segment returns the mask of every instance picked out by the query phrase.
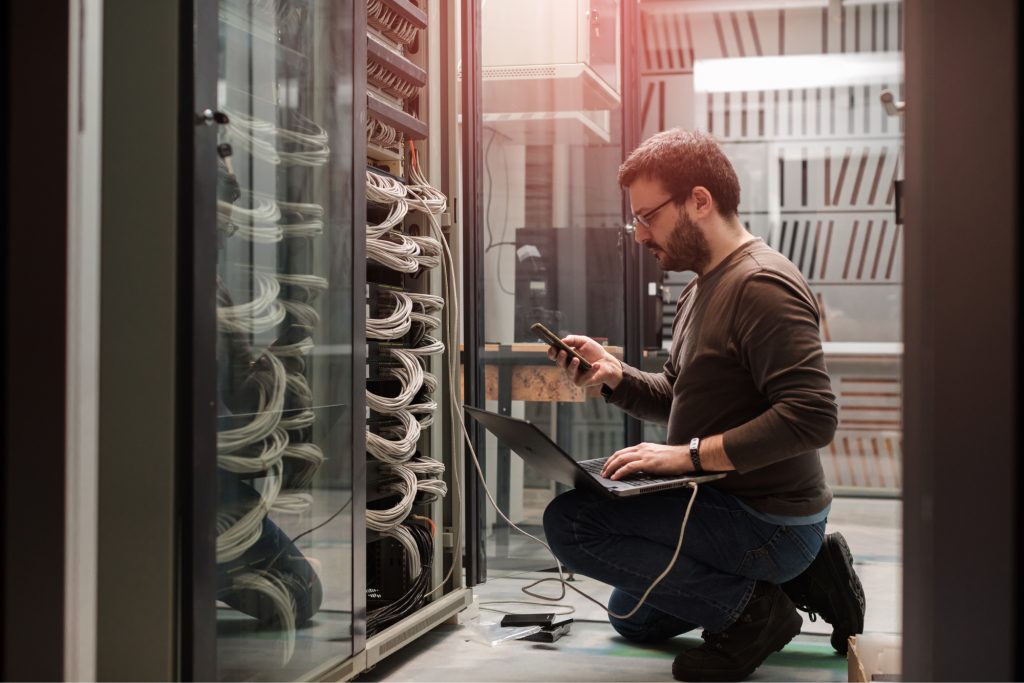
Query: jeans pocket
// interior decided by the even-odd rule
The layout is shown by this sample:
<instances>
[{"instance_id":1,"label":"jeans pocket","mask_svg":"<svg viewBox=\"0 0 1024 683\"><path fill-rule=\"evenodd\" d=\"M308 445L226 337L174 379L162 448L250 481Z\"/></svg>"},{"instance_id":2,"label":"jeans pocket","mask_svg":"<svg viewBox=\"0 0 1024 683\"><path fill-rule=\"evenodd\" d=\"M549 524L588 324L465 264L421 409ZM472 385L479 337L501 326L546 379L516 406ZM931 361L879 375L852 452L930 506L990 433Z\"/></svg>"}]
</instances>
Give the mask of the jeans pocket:
<instances>
[{"instance_id":1,"label":"jeans pocket","mask_svg":"<svg viewBox=\"0 0 1024 683\"><path fill-rule=\"evenodd\" d=\"M772 555L772 547L778 535L778 530L766 544L758 548L752 549L746 552L738 570L736 574L748 578L778 584L779 568Z\"/></svg>"}]
</instances>

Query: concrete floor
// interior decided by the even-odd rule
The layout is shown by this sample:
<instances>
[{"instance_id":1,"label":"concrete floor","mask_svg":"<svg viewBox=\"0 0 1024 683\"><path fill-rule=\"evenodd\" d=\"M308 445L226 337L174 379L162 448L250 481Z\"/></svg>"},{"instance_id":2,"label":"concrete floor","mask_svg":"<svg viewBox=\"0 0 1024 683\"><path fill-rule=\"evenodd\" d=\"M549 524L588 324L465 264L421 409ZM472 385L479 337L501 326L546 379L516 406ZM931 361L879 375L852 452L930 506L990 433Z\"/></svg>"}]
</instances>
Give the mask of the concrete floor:
<instances>
[{"instance_id":1,"label":"concrete floor","mask_svg":"<svg viewBox=\"0 0 1024 683\"><path fill-rule=\"evenodd\" d=\"M488 581L474 589L478 618L465 613L462 624L441 625L410 645L393 654L375 668L355 679L362 681L670 681L672 659L680 650L700 642L697 631L657 647L641 647L619 638L609 625L602 609L572 592L557 604L491 604L501 601L532 600L519 590L534 579L552 577L550 572L490 572ZM844 498L835 500L827 532L841 531L850 545L867 598L866 633L900 634L902 509L899 501ZM834 653L829 643L830 626L822 621L811 622L805 619L803 632L781 652L772 655L750 680L769 681L847 681L847 661ZM493 646L486 642L486 624L499 622L502 615L492 609L516 612L566 611L574 607L572 632L551 645L516 640ZM611 589L590 579L579 577L575 585L605 603ZM547 595L558 595L558 586L553 583L536 589Z\"/></svg>"}]
</instances>

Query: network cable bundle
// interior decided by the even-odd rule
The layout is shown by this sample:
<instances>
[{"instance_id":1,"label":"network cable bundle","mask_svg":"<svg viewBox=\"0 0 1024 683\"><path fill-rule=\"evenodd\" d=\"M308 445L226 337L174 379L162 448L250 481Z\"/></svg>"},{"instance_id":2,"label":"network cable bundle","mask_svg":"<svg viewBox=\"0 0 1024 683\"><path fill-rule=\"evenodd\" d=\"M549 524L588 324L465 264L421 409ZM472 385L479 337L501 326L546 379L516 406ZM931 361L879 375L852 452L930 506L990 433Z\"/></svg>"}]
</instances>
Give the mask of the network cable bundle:
<instances>
[{"instance_id":1,"label":"network cable bundle","mask_svg":"<svg viewBox=\"0 0 1024 683\"><path fill-rule=\"evenodd\" d=\"M446 198L422 179L415 157L414 141L427 138L428 128L418 117L421 90L427 82L427 73L413 61L419 50L421 29L427 28L427 14L410 0L367 0L367 164L366 181L367 327L367 520L368 534L367 565L368 635L376 633L416 610L429 594L436 528L426 506L447 494L443 463L425 455L425 437L439 407L433 397L440 380L430 372L431 359L445 352L445 298L429 292L429 273L442 266L443 250L440 234L414 227L418 223L433 224L446 208Z\"/></svg>"},{"instance_id":2,"label":"network cable bundle","mask_svg":"<svg viewBox=\"0 0 1024 683\"><path fill-rule=\"evenodd\" d=\"M427 370L427 358L445 353L441 335L444 298L414 290L413 284L425 282L424 273L441 266L442 245L435 236L406 234L402 220L411 212L443 213L445 197L429 186L407 183L384 173L367 170L367 222L367 333L367 451L372 460L367 516L370 544L368 551L368 633L374 633L417 609L426 594L433 558L434 523L428 518L412 514L415 507L428 504L447 494L442 462L422 455L419 445L424 431L433 424L438 405L433 399L439 380Z\"/></svg>"},{"instance_id":3,"label":"network cable bundle","mask_svg":"<svg viewBox=\"0 0 1024 683\"><path fill-rule=\"evenodd\" d=\"M319 576L279 524L292 526L311 517L314 477L327 457L316 438L317 426L310 360L320 324L319 303L328 287L328 279L316 273L314 254L325 230L323 205L307 200L330 158L329 134L303 111L302 98L291 98L287 105L277 101L276 73L271 81L249 75L250 93L225 83L221 108L229 119L220 132L217 214L218 236L218 416L217 452L219 501L217 525L218 600L284 634L281 665L288 663L294 652L296 631L319 610L324 595ZM305 30L299 9L284 11L284 3L221 1L222 16L227 24L258 37L263 32L278 42L284 33Z\"/></svg>"}]
</instances>

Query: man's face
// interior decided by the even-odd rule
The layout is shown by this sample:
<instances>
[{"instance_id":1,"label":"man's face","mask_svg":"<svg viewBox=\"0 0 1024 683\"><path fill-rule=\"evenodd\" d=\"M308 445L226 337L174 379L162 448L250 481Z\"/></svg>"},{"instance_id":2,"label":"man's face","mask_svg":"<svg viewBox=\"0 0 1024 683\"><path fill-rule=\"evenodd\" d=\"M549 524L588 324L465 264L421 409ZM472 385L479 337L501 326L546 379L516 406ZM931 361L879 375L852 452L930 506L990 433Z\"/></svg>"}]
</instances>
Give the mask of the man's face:
<instances>
[{"instance_id":1,"label":"man's face","mask_svg":"<svg viewBox=\"0 0 1024 683\"><path fill-rule=\"evenodd\" d=\"M652 252L662 269L668 271L693 271L701 274L710 260L710 247L702 231L686 214L686 205L679 206L672 201L659 208L670 196L659 181L651 179L637 179L629 188L632 213L646 220L648 225L644 226L644 220L637 220L633 238Z\"/></svg>"}]
</instances>

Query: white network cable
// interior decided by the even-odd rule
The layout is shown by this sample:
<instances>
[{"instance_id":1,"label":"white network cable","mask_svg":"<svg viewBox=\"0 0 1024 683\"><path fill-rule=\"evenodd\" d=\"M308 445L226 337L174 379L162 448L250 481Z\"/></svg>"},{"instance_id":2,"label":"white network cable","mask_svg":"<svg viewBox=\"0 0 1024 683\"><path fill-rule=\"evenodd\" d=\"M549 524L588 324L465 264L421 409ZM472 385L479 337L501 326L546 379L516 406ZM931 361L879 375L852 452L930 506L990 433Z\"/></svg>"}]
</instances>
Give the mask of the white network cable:
<instances>
[{"instance_id":1,"label":"white network cable","mask_svg":"<svg viewBox=\"0 0 1024 683\"><path fill-rule=\"evenodd\" d=\"M292 316L292 324L297 327L311 329L318 325L320 320L319 314L315 308L306 303L302 302L285 299L278 299L281 305L288 315Z\"/></svg>"},{"instance_id":2,"label":"white network cable","mask_svg":"<svg viewBox=\"0 0 1024 683\"><path fill-rule=\"evenodd\" d=\"M282 213L282 220L287 219L286 222L281 223L280 227L285 237L316 237L323 233L324 225L323 221L324 209L320 204L278 201L278 205Z\"/></svg>"},{"instance_id":3,"label":"white network cable","mask_svg":"<svg viewBox=\"0 0 1024 683\"><path fill-rule=\"evenodd\" d=\"M445 345L439 340L429 335L424 335L424 343L419 346L407 349L409 353L419 356L425 356L441 354L445 351Z\"/></svg>"},{"instance_id":4,"label":"white network cable","mask_svg":"<svg viewBox=\"0 0 1024 683\"><path fill-rule=\"evenodd\" d=\"M315 423L316 419L314 411L310 410L301 410L303 411L293 412L289 411L286 415L281 417L279 422L279 426L288 430L296 430L311 426Z\"/></svg>"},{"instance_id":5,"label":"white network cable","mask_svg":"<svg viewBox=\"0 0 1024 683\"><path fill-rule=\"evenodd\" d=\"M409 348L390 349L390 355L399 362L399 366L389 368L388 372L401 382L401 389L398 395L394 397L381 396L366 389L366 397L369 407L376 412L388 414L401 411L407 407L417 395L423 385L425 374L423 367Z\"/></svg>"},{"instance_id":6,"label":"white network cable","mask_svg":"<svg viewBox=\"0 0 1024 683\"><path fill-rule=\"evenodd\" d=\"M422 307L425 313L429 313L440 312L444 307L444 301L443 297L437 295L422 293L409 293L408 295L411 300Z\"/></svg>"},{"instance_id":7,"label":"white network cable","mask_svg":"<svg viewBox=\"0 0 1024 683\"><path fill-rule=\"evenodd\" d=\"M407 45L412 42L416 35L416 27L389 8L385 7L381 0L367 0L367 21L373 26L390 38L403 45Z\"/></svg>"},{"instance_id":8,"label":"white network cable","mask_svg":"<svg viewBox=\"0 0 1024 683\"><path fill-rule=\"evenodd\" d=\"M273 572L261 571L246 571L232 578L232 588L236 590L245 590L257 592L268 598L274 606L280 621L280 628L285 634L284 646L282 654L281 665L286 665L291 659L295 651L296 631L295 615L297 610L292 593L284 583Z\"/></svg>"},{"instance_id":9,"label":"white network cable","mask_svg":"<svg viewBox=\"0 0 1024 683\"><path fill-rule=\"evenodd\" d=\"M400 99L405 100L414 96L418 90L418 86L400 76L383 64L377 62L373 62L368 59L367 74L367 79L383 90Z\"/></svg>"},{"instance_id":10,"label":"white network cable","mask_svg":"<svg viewBox=\"0 0 1024 683\"><path fill-rule=\"evenodd\" d=\"M289 443L288 433L279 424L269 437L262 442L257 453L251 455L247 454L218 454L217 459L218 466L225 471L241 474L253 474L263 472L280 462Z\"/></svg>"},{"instance_id":11,"label":"white network cable","mask_svg":"<svg viewBox=\"0 0 1024 683\"><path fill-rule=\"evenodd\" d=\"M240 517L221 512L217 516L216 562L221 563L229 562L242 556L246 550L257 542L262 534L262 522L272 507L281 490L282 466L280 461L268 470L260 494L260 501L252 508Z\"/></svg>"},{"instance_id":12,"label":"white network cable","mask_svg":"<svg viewBox=\"0 0 1024 683\"><path fill-rule=\"evenodd\" d=\"M282 454L284 458L289 458L306 463L298 476L293 475L288 482L289 487L297 489L309 485L315 473L326 459L321 448L313 443L303 442L289 444Z\"/></svg>"},{"instance_id":13,"label":"white network cable","mask_svg":"<svg viewBox=\"0 0 1024 683\"><path fill-rule=\"evenodd\" d=\"M428 269L438 268L441 264L441 247L438 241L430 237L409 235L408 239L416 244L419 250L418 262L421 268Z\"/></svg>"},{"instance_id":14,"label":"white network cable","mask_svg":"<svg viewBox=\"0 0 1024 683\"><path fill-rule=\"evenodd\" d=\"M265 371L253 373L258 385L258 406L253 418L248 424L238 428L217 432L217 446L219 454L230 454L250 444L258 442L269 436L278 426L284 402L286 383L286 374L284 366L272 353L265 352L261 357L269 366L269 372Z\"/></svg>"},{"instance_id":15,"label":"white network cable","mask_svg":"<svg viewBox=\"0 0 1024 683\"><path fill-rule=\"evenodd\" d=\"M397 272L410 273L417 273L420 269L419 257L420 253L419 246L402 233L395 231L390 231L387 236L379 238L367 238L366 243L367 258Z\"/></svg>"},{"instance_id":16,"label":"white network cable","mask_svg":"<svg viewBox=\"0 0 1024 683\"><path fill-rule=\"evenodd\" d=\"M245 191L241 196L249 198L253 208L247 208L220 200L217 201L218 221L221 226L233 226L233 234L256 243L270 244L278 242L285 238L298 237L316 237L323 233L324 224L322 219L324 212L323 207L317 204L276 201L273 197L259 193ZM290 218L284 223L285 213Z\"/></svg>"},{"instance_id":17,"label":"white network cable","mask_svg":"<svg viewBox=\"0 0 1024 683\"><path fill-rule=\"evenodd\" d=\"M383 221L377 224L368 223L366 227L367 239L380 239L387 235L392 229L401 224L408 211L408 205L404 199L399 199L389 204L389 214Z\"/></svg>"},{"instance_id":18,"label":"white network cable","mask_svg":"<svg viewBox=\"0 0 1024 683\"><path fill-rule=\"evenodd\" d=\"M408 206L404 199L406 192L405 185L392 177L367 170L366 175L366 196L368 200L389 206L389 214L383 221L377 224L367 224L367 238L381 239L401 223L408 211Z\"/></svg>"},{"instance_id":19,"label":"white network cable","mask_svg":"<svg viewBox=\"0 0 1024 683\"><path fill-rule=\"evenodd\" d=\"M407 194L406 186L396 179L388 175L366 170L367 199L382 204L389 204L396 203L405 198Z\"/></svg>"},{"instance_id":20,"label":"white network cable","mask_svg":"<svg viewBox=\"0 0 1024 683\"><path fill-rule=\"evenodd\" d=\"M310 274L276 273L274 275L280 285L286 285L290 287L290 298L304 303L308 303L316 299L319 294L327 290L328 286L328 281L324 278L320 276ZM298 292L302 292L303 298L298 299L294 296Z\"/></svg>"},{"instance_id":21,"label":"white network cable","mask_svg":"<svg viewBox=\"0 0 1024 683\"><path fill-rule=\"evenodd\" d=\"M406 408L409 412L415 415L426 415L431 416L437 409L437 403L431 400L424 403L416 404L411 404ZM424 424L423 419L420 419L421 428L429 425Z\"/></svg>"},{"instance_id":22,"label":"white network cable","mask_svg":"<svg viewBox=\"0 0 1024 683\"><path fill-rule=\"evenodd\" d=\"M400 464L388 464L380 466L380 470L382 484L379 489L383 492L400 494L401 498L393 507L385 510L366 510L367 527L375 531L384 531L395 527L405 520L412 508L416 496L417 482L416 474L410 469Z\"/></svg>"},{"instance_id":23,"label":"white network cable","mask_svg":"<svg viewBox=\"0 0 1024 683\"><path fill-rule=\"evenodd\" d=\"M376 458L384 462L395 464L401 464L409 460L415 454L417 445L421 432L420 424L408 410L400 410L390 415L400 421L401 425L382 429L382 434L376 434L368 430L366 436L367 451ZM389 436L397 437L393 439L386 438Z\"/></svg>"},{"instance_id":24,"label":"white network cable","mask_svg":"<svg viewBox=\"0 0 1024 683\"><path fill-rule=\"evenodd\" d=\"M292 344L284 345L273 345L267 349L278 358L304 358L315 346L311 337L306 337L301 340Z\"/></svg>"},{"instance_id":25,"label":"white network cable","mask_svg":"<svg viewBox=\"0 0 1024 683\"><path fill-rule=\"evenodd\" d=\"M424 374L424 380L423 384L429 393L434 393L438 386L438 381L435 375L426 371Z\"/></svg>"},{"instance_id":26,"label":"white network cable","mask_svg":"<svg viewBox=\"0 0 1024 683\"><path fill-rule=\"evenodd\" d=\"M367 142L395 152L400 155L404 142L404 134L392 126L384 123L372 116L368 116L366 129L367 135Z\"/></svg>"},{"instance_id":27,"label":"white network cable","mask_svg":"<svg viewBox=\"0 0 1024 683\"><path fill-rule=\"evenodd\" d=\"M443 463L435 459L421 455L405 463L405 467L417 474L429 475L432 474L441 474L445 471L445 467Z\"/></svg>"},{"instance_id":28,"label":"white network cable","mask_svg":"<svg viewBox=\"0 0 1024 683\"><path fill-rule=\"evenodd\" d=\"M283 457L299 460L306 462L313 466L318 467L324 462L326 458L321 448L313 443L302 442L298 443L290 443L284 450Z\"/></svg>"},{"instance_id":29,"label":"white network cable","mask_svg":"<svg viewBox=\"0 0 1024 683\"><path fill-rule=\"evenodd\" d=\"M271 509L272 512L280 514L300 514L311 508L313 503L313 496L308 493L297 493L292 492L279 495Z\"/></svg>"},{"instance_id":30,"label":"white network cable","mask_svg":"<svg viewBox=\"0 0 1024 683\"><path fill-rule=\"evenodd\" d=\"M232 306L217 306L218 327L221 331L233 333L260 333L274 328L284 320L286 313L283 303L278 299L280 287L275 276L255 271L253 278L256 288L256 294L252 301Z\"/></svg>"},{"instance_id":31,"label":"white network cable","mask_svg":"<svg viewBox=\"0 0 1024 683\"><path fill-rule=\"evenodd\" d=\"M400 338L408 333L411 327L413 302L406 293L392 290L386 290L394 299L394 310L384 318L373 318L367 317L366 324L366 332L368 339L391 340Z\"/></svg>"},{"instance_id":32,"label":"white network cable","mask_svg":"<svg viewBox=\"0 0 1024 683\"><path fill-rule=\"evenodd\" d=\"M417 491L435 497L444 497L448 491L447 485L441 478L429 476L443 474L445 467L440 461L424 456L420 456L406 463L406 467L419 475L425 475L427 478L417 480Z\"/></svg>"},{"instance_id":33,"label":"white network cable","mask_svg":"<svg viewBox=\"0 0 1024 683\"><path fill-rule=\"evenodd\" d=\"M253 208L249 209L220 200L217 201L218 222L222 225L229 225L234 227L233 234L256 243L270 244L278 242L282 239L284 234L282 228L277 224L281 217L280 210L277 203L272 199L263 197L253 197L249 192L242 195L252 197Z\"/></svg>"},{"instance_id":34,"label":"white network cable","mask_svg":"<svg viewBox=\"0 0 1024 683\"><path fill-rule=\"evenodd\" d=\"M423 324L426 330L432 330L438 328L441 323L441 318L432 314L442 312L444 302L443 298L435 295L425 294L410 293L409 297L412 301L414 305L411 317L413 321Z\"/></svg>"},{"instance_id":35,"label":"white network cable","mask_svg":"<svg viewBox=\"0 0 1024 683\"><path fill-rule=\"evenodd\" d=\"M296 372L288 372L286 375L286 390L290 396L298 401L300 406L307 409L312 407L313 403L313 396L312 391L304 374Z\"/></svg>"},{"instance_id":36,"label":"white network cable","mask_svg":"<svg viewBox=\"0 0 1024 683\"><path fill-rule=\"evenodd\" d=\"M279 128L272 123L224 108L228 116L227 137L249 151L255 157L272 164L287 164L318 167L326 164L330 157L327 133L319 126L309 120L302 120L306 130L302 131ZM306 148L286 151L278 148L280 142Z\"/></svg>"}]
</instances>

